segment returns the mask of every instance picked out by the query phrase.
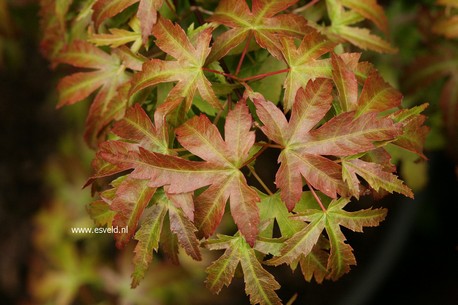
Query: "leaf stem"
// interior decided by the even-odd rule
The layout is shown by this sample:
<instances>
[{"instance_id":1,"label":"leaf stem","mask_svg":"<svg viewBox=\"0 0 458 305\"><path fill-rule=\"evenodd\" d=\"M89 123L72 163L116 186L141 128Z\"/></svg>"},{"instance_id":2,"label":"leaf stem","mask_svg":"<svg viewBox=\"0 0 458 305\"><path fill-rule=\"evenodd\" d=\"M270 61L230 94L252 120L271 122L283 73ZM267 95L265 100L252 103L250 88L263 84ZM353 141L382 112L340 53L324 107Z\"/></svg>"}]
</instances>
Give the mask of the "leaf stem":
<instances>
[{"instance_id":1,"label":"leaf stem","mask_svg":"<svg viewBox=\"0 0 458 305\"><path fill-rule=\"evenodd\" d=\"M228 102L227 100L224 104L222 109L220 110L219 111L216 116L214 120L213 121L213 125L216 125L218 122L222 114L225 110L226 107L228 103Z\"/></svg>"},{"instance_id":2,"label":"leaf stem","mask_svg":"<svg viewBox=\"0 0 458 305\"><path fill-rule=\"evenodd\" d=\"M262 180L255 171L253 167L249 165L247 166L250 171L263 188L268 194L272 196L273 194L272 192Z\"/></svg>"},{"instance_id":3,"label":"leaf stem","mask_svg":"<svg viewBox=\"0 0 458 305\"><path fill-rule=\"evenodd\" d=\"M263 142L257 142L259 143L254 143L254 145L266 147L281 149L285 149L284 148L283 146L278 144L274 144Z\"/></svg>"},{"instance_id":4,"label":"leaf stem","mask_svg":"<svg viewBox=\"0 0 458 305\"><path fill-rule=\"evenodd\" d=\"M202 70L210 72L217 74L223 75L224 76L235 80L240 81L240 79L238 77L231 74L227 73L212 69L204 67L202 67Z\"/></svg>"},{"instance_id":5,"label":"leaf stem","mask_svg":"<svg viewBox=\"0 0 458 305\"><path fill-rule=\"evenodd\" d=\"M323 204L322 203L320 199L317 195L315 191L312 186L307 182L309 181L306 181L307 185L312 193L312 194L319 204L321 208L324 211L322 212L326 212L327 211Z\"/></svg>"},{"instance_id":6,"label":"leaf stem","mask_svg":"<svg viewBox=\"0 0 458 305\"><path fill-rule=\"evenodd\" d=\"M236 69L235 74L236 75L238 75L240 71L244 58L247 53L249 46L253 35L250 31L249 37L248 35L245 46L242 53Z\"/></svg>"},{"instance_id":7,"label":"leaf stem","mask_svg":"<svg viewBox=\"0 0 458 305\"><path fill-rule=\"evenodd\" d=\"M239 168L242 168L249 165L249 164L265 151L269 146L263 146L257 153L253 155L250 159L243 163L243 165Z\"/></svg>"},{"instance_id":8,"label":"leaf stem","mask_svg":"<svg viewBox=\"0 0 458 305\"><path fill-rule=\"evenodd\" d=\"M290 68L286 68L281 70L269 72L261 74L248 77L240 79L239 80L243 82L247 82L249 81L261 79L266 77L271 76L278 74L285 73L290 71Z\"/></svg>"},{"instance_id":9,"label":"leaf stem","mask_svg":"<svg viewBox=\"0 0 458 305\"><path fill-rule=\"evenodd\" d=\"M199 6L194 5L190 7L191 12L192 11L196 11L196 10L208 15L213 15L214 13L212 11L206 10L203 8Z\"/></svg>"}]
</instances>

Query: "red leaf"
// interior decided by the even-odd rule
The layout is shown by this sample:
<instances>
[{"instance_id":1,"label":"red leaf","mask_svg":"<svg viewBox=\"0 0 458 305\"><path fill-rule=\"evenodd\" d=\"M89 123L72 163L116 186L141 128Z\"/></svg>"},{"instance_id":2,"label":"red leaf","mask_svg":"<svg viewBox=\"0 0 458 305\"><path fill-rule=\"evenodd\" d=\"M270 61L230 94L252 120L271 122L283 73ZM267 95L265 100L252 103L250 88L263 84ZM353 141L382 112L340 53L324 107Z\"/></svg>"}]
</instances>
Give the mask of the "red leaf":
<instances>
[{"instance_id":1,"label":"red leaf","mask_svg":"<svg viewBox=\"0 0 458 305\"><path fill-rule=\"evenodd\" d=\"M241 43L252 33L256 41L261 47L265 48L278 59L282 58L279 35L300 38L308 32L309 28L306 21L303 17L293 14L276 15L297 2L297 0L290 0L286 1L278 0L267 1L261 0L253 0L251 12L245 0L221 0L214 14L209 20L231 27L232 29L217 37L212 47L212 50L207 61L212 62L219 59Z\"/></svg>"}]
</instances>

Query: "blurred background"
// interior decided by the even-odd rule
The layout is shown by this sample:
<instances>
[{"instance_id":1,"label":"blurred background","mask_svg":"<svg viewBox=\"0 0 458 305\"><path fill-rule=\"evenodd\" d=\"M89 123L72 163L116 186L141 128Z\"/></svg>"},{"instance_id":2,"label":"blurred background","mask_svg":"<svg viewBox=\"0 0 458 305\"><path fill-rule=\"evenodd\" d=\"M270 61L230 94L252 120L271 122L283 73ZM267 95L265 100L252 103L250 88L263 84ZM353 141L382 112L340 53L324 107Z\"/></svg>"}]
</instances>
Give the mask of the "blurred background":
<instances>
[{"instance_id":1,"label":"blurred background","mask_svg":"<svg viewBox=\"0 0 458 305\"><path fill-rule=\"evenodd\" d=\"M205 270L211 258L196 263L182 255L180 267L155 257L146 278L136 290L130 289L130 282L132 249L116 250L111 234L71 234L70 227L91 227L93 223L85 208L91 200L90 190L81 188L91 171L90 164L93 154L82 141L83 126L88 105L83 103L57 110L55 87L61 72L49 70L49 65L39 52L39 4L32 0L0 1L0 296L0 304L162 304L249 304L244 289L243 279L237 278L216 297L204 288ZM285 303L296 295L295 304L458 304L458 132L458 37L443 35L434 30L435 21L449 13L433 1L405 1L382 1L391 23L391 40L400 53L388 56L365 51L365 59L373 62L388 81L403 92L405 106L429 102L427 123L431 128L426 145L427 164L408 155L398 153L395 158L401 169L400 174L415 191L415 201L391 195L373 205L386 207L390 210L387 219L380 227L367 229L365 234L348 234L359 264L338 282L306 283L299 272L292 273L288 268L269 269L282 286L279 295Z\"/></svg>"}]
</instances>

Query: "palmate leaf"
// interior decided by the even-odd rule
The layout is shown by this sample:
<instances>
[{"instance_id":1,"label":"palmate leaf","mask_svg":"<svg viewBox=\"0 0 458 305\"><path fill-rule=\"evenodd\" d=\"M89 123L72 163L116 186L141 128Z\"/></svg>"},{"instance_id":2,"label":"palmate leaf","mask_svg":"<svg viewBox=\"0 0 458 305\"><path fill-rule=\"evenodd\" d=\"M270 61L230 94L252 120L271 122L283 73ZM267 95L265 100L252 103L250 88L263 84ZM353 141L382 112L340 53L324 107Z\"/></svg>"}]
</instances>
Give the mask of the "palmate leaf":
<instances>
[{"instance_id":1,"label":"palmate leaf","mask_svg":"<svg viewBox=\"0 0 458 305\"><path fill-rule=\"evenodd\" d=\"M224 56L231 50L243 42L252 35L260 46L267 49L272 55L281 60L282 56L279 35L284 36L295 37L301 39L309 30L306 20L301 16L293 14L278 14L297 2L297 0L274 0L270 1L262 0L253 0L251 12L245 0L222 0L209 20L232 28L216 38L207 62L212 62L219 59Z\"/></svg>"},{"instance_id":2,"label":"palmate leaf","mask_svg":"<svg viewBox=\"0 0 458 305\"><path fill-rule=\"evenodd\" d=\"M131 168L135 170L129 175L136 179L149 179L149 187L156 187L167 186L168 194L178 194L187 193L206 186L210 186L195 199L195 222L202 233L206 238L212 235L221 220L227 200L230 200L231 213L240 231L250 244L253 245L258 232L259 217L258 208L256 204L259 200L257 193L248 185L240 169L249 158L249 152L255 141L254 132L250 131L252 119L245 104L241 101L227 116L225 127L225 140L223 140L216 126L212 124L205 115L195 117L176 129L178 140L182 146L192 153L206 161L191 161L150 151L142 147L137 151L111 152L107 149L99 155L104 160L121 168Z\"/></svg>"},{"instance_id":3,"label":"palmate leaf","mask_svg":"<svg viewBox=\"0 0 458 305\"><path fill-rule=\"evenodd\" d=\"M286 204L289 210L292 210L302 194L302 176L312 186L332 198L337 198L337 194L345 196L350 194L348 189L342 178L342 170L341 165L324 156L348 156L369 151L375 148L373 142L393 140L401 134L400 126L395 124L390 118L376 118L377 114L372 112L356 117L355 112L346 112L334 117L319 128L313 129L326 114L331 106L332 98L331 94L332 86L330 80L318 79L309 82L305 90L301 88L298 90L289 123L280 110L270 102L254 98L257 112L260 120L264 124L261 128L268 138L284 147L281 152L278 160L281 164L276 176L276 185L281 189L281 198Z\"/></svg>"},{"instance_id":4,"label":"palmate leaf","mask_svg":"<svg viewBox=\"0 0 458 305\"><path fill-rule=\"evenodd\" d=\"M356 232L362 232L363 227L371 227L378 226L381 221L383 221L386 215L386 209L368 209L352 212L345 211L344 208L349 202L349 198L339 198L331 202L326 210L318 209L309 209L299 214L301 219L309 223L305 227L286 241L279 256L269 260L267 263L276 266L284 263L291 264L301 258L301 264L309 264L313 258L308 255L315 255L314 272L319 272L317 276L318 281L323 278L324 272L321 262L325 256L324 252L319 253L320 247L325 240L320 238L323 231L325 232L329 240L330 251L326 267L326 278L336 280L349 271L351 265L355 265L356 261L351 246L345 242L346 239L340 227L342 226ZM304 277L310 279L313 274L305 272ZM314 248L320 243L319 248Z\"/></svg>"},{"instance_id":5,"label":"palmate leaf","mask_svg":"<svg viewBox=\"0 0 458 305\"><path fill-rule=\"evenodd\" d=\"M296 46L293 38L286 37L281 40L281 51L286 62L290 69L284 83L285 90L283 104L285 112L291 110L298 88L306 86L309 80L314 80L317 78L331 78L332 74L331 63L329 59L318 59L323 55L331 51L335 46L335 44L320 34L315 30L310 30L309 34L305 35L299 47Z\"/></svg>"},{"instance_id":6,"label":"palmate leaf","mask_svg":"<svg viewBox=\"0 0 458 305\"><path fill-rule=\"evenodd\" d=\"M371 33L368 29L352 26L350 26L366 19L370 20L386 34L388 29L387 24L387 20L382 7L377 4L375 0L364 1L346 0L326 0L327 9L332 24L326 29L328 36L334 40L341 41L347 41L354 45L364 50L368 49L382 53L396 53L397 49L393 47L385 40Z\"/></svg>"},{"instance_id":7,"label":"palmate leaf","mask_svg":"<svg viewBox=\"0 0 458 305\"><path fill-rule=\"evenodd\" d=\"M147 269L152 260L152 251L159 251L159 242L170 246L164 252L171 250L172 260L175 260L174 256L179 244L189 256L196 260L201 260L201 256L199 248L199 242L195 234L197 230L192 223L190 218L185 213L182 208L183 201L187 201L189 205L193 205L191 193L178 195L168 194L167 191L158 191L159 195L153 198L151 207L145 211L145 220L136 234L135 238L138 242L134 250L135 254L133 262L135 266L132 275L132 287L136 287L144 276ZM164 231L171 235L168 240L164 241ZM164 217L168 214L168 218Z\"/></svg>"},{"instance_id":8,"label":"palmate leaf","mask_svg":"<svg viewBox=\"0 0 458 305\"><path fill-rule=\"evenodd\" d=\"M130 91L130 95L145 88L166 82L178 82L168 95L162 106L157 109L157 113L167 114L179 106L184 98L185 104L185 113L191 107L194 95L198 92L202 98L215 109L223 109L212 88L211 84L205 76L202 68L210 51L209 45L211 38L211 28L207 28L198 33L194 40L195 44L190 41L181 27L164 18L160 18L153 30L153 35L157 38L156 45L168 54L175 58L177 61L166 61L157 59L153 59L144 64L141 72L134 75Z\"/></svg>"},{"instance_id":9,"label":"palmate leaf","mask_svg":"<svg viewBox=\"0 0 458 305\"><path fill-rule=\"evenodd\" d=\"M207 287L214 293L219 293L223 286L228 286L231 282L236 268L240 262L243 271L245 282L245 290L250 299L250 304L273 305L278 305L282 304L275 292L280 286L273 276L262 267L256 256L255 252L245 240L242 236L232 237L227 237L223 236L224 240L222 244L215 247L215 244L209 243L209 249L226 249L225 253L218 259L211 264L207 269L208 276L206 282Z\"/></svg>"},{"instance_id":10,"label":"palmate leaf","mask_svg":"<svg viewBox=\"0 0 458 305\"><path fill-rule=\"evenodd\" d=\"M86 72L78 72L63 78L58 84L59 98L58 108L64 105L71 105L86 98L95 91L98 90L93 102L90 108L87 120L86 132L85 136L88 143L94 146L97 141L99 133L114 119L122 115L127 107L127 100L122 98L114 100L118 95L118 89L130 80L130 74L125 71L125 67L116 53L108 54L89 43L84 41L75 41L61 52L55 62L64 63L80 68L92 69L92 71Z\"/></svg>"},{"instance_id":11,"label":"palmate leaf","mask_svg":"<svg viewBox=\"0 0 458 305\"><path fill-rule=\"evenodd\" d=\"M157 21L157 12L161 7L163 3L163 0L97 0L93 7L94 12L93 15L93 19L97 28L98 28L103 21L116 15L123 11L135 3L140 2L137 11L137 17L140 21L141 25L141 35L144 43L146 43L154 25Z\"/></svg>"},{"instance_id":12,"label":"palmate leaf","mask_svg":"<svg viewBox=\"0 0 458 305\"><path fill-rule=\"evenodd\" d=\"M170 232L170 238L164 243L170 246L169 251L173 246L172 256L178 244L192 257L197 260L201 259L199 248L199 243L195 235L196 229L192 222L194 218L194 206L191 193L175 194L168 194L168 187L156 191L156 187L151 187L148 179L138 179L129 173L111 182L114 188L102 193L102 198L116 214L113 220L113 225L119 227L128 227L128 232L115 234L117 246L121 247L128 243L133 235L139 241L135 249L134 263L135 267L132 277L132 286L135 287L143 277L152 259L152 251L158 249L158 244L163 232ZM138 104L128 110L124 119L116 123L112 130L120 139L116 141L109 141L102 144L97 158L103 162L103 156L109 153L122 156L138 154L139 149L147 149L164 153L171 153L168 148L168 135L162 122L153 124L143 109ZM132 166L121 165L96 168L99 170L92 179L103 177L124 171ZM144 216L145 220L136 234L135 233L139 219ZM165 222L165 216L168 212L169 216ZM146 207L152 202L151 208ZM164 230L163 225L168 227Z\"/></svg>"}]
</instances>

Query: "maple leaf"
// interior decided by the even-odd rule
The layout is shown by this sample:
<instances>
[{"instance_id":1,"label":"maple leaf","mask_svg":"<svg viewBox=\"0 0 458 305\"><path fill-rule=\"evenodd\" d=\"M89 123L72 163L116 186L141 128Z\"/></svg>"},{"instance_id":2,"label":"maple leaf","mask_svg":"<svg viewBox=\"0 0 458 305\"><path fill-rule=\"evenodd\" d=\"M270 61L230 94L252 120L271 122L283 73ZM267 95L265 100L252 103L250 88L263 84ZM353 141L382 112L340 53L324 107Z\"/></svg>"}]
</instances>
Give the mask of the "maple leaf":
<instances>
[{"instance_id":1,"label":"maple leaf","mask_svg":"<svg viewBox=\"0 0 458 305\"><path fill-rule=\"evenodd\" d=\"M369 49L383 53L394 53L398 50L392 47L389 43L378 36L372 34L368 29L350 26L363 20L368 19L378 26L382 31L387 32L387 20L382 8L377 4L375 0L365 1L343 0L326 0L327 8L331 24L326 31L329 36L334 40L347 41L362 49Z\"/></svg>"},{"instance_id":2,"label":"maple leaf","mask_svg":"<svg viewBox=\"0 0 458 305\"><path fill-rule=\"evenodd\" d=\"M201 256L199 248L199 242L195 235L196 229L192 222L192 214L190 218L185 211L191 206L193 210L192 195L189 193L176 195L168 194L165 187L165 192L158 191L158 196L154 199L151 207L147 210L146 219L134 237L138 242L134 250L135 254L133 262L135 266L132 276L132 287L136 287L144 276L147 269L152 260L152 252L158 250L159 246L159 242L162 238L162 232L169 230L173 233L177 241L192 258L196 260L201 260ZM164 220L168 211L168 221ZM163 227L167 224L167 228Z\"/></svg>"},{"instance_id":3,"label":"maple leaf","mask_svg":"<svg viewBox=\"0 0 458 305\"><path fill-rule=\"evenodd\" d=\"M285 90L283 104L285 112L291 110L298 88L306 86L309 80L314 80L317 78L331 78L332 74L331 63L329 59L323 59L319 60L318 58L335 48L335 44L320 34L315 30L311 30L303 39L299 47L296 46L293 38L284 37L281 41L282 48L281 50L284 58L290 69L285 80L284 85Z\"/></svg>"},{"instance_id":4,"label":"maple leaf","mask_svg":"<svg viewBox=\"0 0 458 305\"><path fill-rule=\"evenodd\" d=\"M256 257L255 250L251 248L249 244L240 236L236 237L223 236L219 235L217 240L210 240L207 245L209 249L226 249L223 255L211 264L207 269L208 276L206 282L207 287L214 293L219 293L224 286L229 286L235 273L235 270L240 263L244 275L245 283L245 288L246 294L250 296L250 304L259 304L280 305L281 301L274 291L281 287L271 274L264 269Z\"/></svg>"},{"instance_id":5,"label":"maple leaf","mask_svg":"<svg viewBox=\"0 0 458 305\"><path fill-rule=\"evenodd\" d=\"M429 127L423 125L427 117L419 113L423 112L428 106L428 104L422 104L422 105L413 107L410 109L401 109L394 113L389 116L395 121L402 124L403 128L403 134L396 139L397 140L391 143L398 146L415 153L420 156L424 159L427 159L423 152L423 143L425 142L426 136L429 131Z\"/></svg>"},{"instance_id":6,"label":"maple leaf","mask_svg":"<svg viewBox=\"0 0 458 305\"><path fill-rule=\"evenodd\" d=\"M340 156L348 156L369 151L375 148L373 142L378 141L394 140L401 133L400 126L395 124L390 118L376 118L378 113L370 112L356 117L354 112L346 112L334 117L319 128L313 129L327 113L331 106L332 98L332 83L325 79L318 79L314 81L310 81L305 89L300 88L297 93L289 123L283 113L273 104L261 98L253 98L259 118L264 125L261 129L269 139L279 144L283 147L278 160L281 165L277 172L275 182L281 191L281 197L291 211L300 198L302 191L302 177L312 186L332 198L336 198L338 193L343 196L348 195L348 189L342 179L342 170L341 165L323 155Z\"/></svg>"},{"instance_id":7,"label":"maple leaf","mask_svg":"<svg viewBox=\"0 0 458 305\"><path fill-rule=\"evenodd\" d=\"M178 140L182 146L192 153L206 161L190 161L182 158L155 153L140 147L138 152L123 153L106 151L101 153L101 157L108 162L124 168L129 167L134 169L130 176L137 179L149 179L149 187L167 186L169 194L178 194L190 192L203 187L210 186L195 199L195 222L205 237L212 235L223 215L226 202L230 198L230 206L232 215L239 229L249 243L253 245L258 232L259 217L256 203L260 200L257 194L247 183L240 169L249 158L249 152L254 143L255 137L254 132L250 131L252 119L245 104L241 102L228 114L225 125L225 140L222 139L216 126L212 124L205 115L193 118L176 129Z\"/></svg>"},{"instance_id":8,"label":"maple leaf","mask_svg":"<svg viewBox=\"0 0 458 305\"><path fill-rule=\"evenodd\" d=\"M413 193L406 185L393 174L384 170L382 165L357 159L347 160L343 160L342 165L343 166L344 180L348 180L352 185L357 185L357 179L356 174L364 178L368 182L371 187L377 191L382 188L390 192L390 193L395 192L400 193L408 197L413 198Z\"/></svg>"},{"instance_id":9,"label":"maple leaf","mask_svg":"<svg viewBox=\"0 0 458 305\"><path fill-rule=\"evenodd\" d=\"M141 35L144 43L146 44L153 27L157 21L157 12L161 7L163 3L163 0L98 0L93 6L94 13L93 14L93 19L97 28L98 28L103 21L116 15L123 11L130 6L138 2L139 4L136 17L140 20L141 26Z\"/></svg>"},{"instance_id":10,"label":"maple leaf","mask_svg":"<svg viewBox=\"0 0 458 305\"><path fill-rule=\"evenodd\" d=\"M302 256L306 258L311 253L318 242L324 230L329 239L330 251L326 267L326 278L336 280L349 271L351 265L355 265L356 263L351 246L345 242L346 239L340 227L342 226L356 232L362 232L364 227L371 227L378 226L381 221L383 221L386 215L386 209L366 209L353 212L344 211L344 207L348 204L349 198L341 198L333 200L325 210L319 209L308 209L299 214L299 218L309 223L284 243L285 244L281 251L281 255L266 262L266 263L277 266L284 263L291 264ZM302 261L303 265L308 261ZM306 278L312 276L309 274Z\"/></svg>"},{"instance_id":11,"label":"maple leaf","mask_svg":"<svg viewBox=\"0 0 458 305\"><path fill-rule=\"evenodd\" d=\"M78 72L63 78L58 84L59 98L59 102L57 107L73 104L86 98L95 91L98 91L90 108L87 123L85 135L87 142L94 146L100 131L113 120L124 114L127 102L125 99L117 99L113 103L113 100L117 97L119 88L130 80L130 75L125 71L125 67L116 53L108 54L89 43L82 41L75 41L63 50L56 59L57 62L72 65L76 67L83 68L92 69L92 71L84 72Z\"/></svg>"},{"instance_id":12,"label":"maple leaf","mask_svg":"<svg viewBox=\"0 0 458 305\"><path fill-rule=\"evenodd\" d=\"M305 19L299 15L291 14L278 14L297 2L299 0L274 0L270 1L262 0L253 0L251 12L245 0L222 0L209 20L232 28L217 37L212 47L212 50L207 61L210 62L217 60L224 56L231 50L253 35L256 41L261 47L266 49L280 61L282 57L279 35L301 38L308 32L309 28Z\"/></svg>"},{"instance_id":13,"label":"maple leaf","mask_svg":"<svg viewBox=\"0 0 458 305\"><path fill-rule=\"evenodd\" d=\"M137 53L141 46L142 42L141 31L138 18L132 18L128 24L133 31L117 28L112 28L108 29L108 33L104 33L96 34L92 28L93 27L89 28L88 33L88 37L87 41L91 42L97 46L109 46L113 48L117 48L128 43L132 42L131 49L133 52Z\"/></svg>"},{"instance_id":14,"label":"maple leaf","mask_svg":"<svg viewBox=\"0 0 458 305\"><path fill-rule=\"evenodd\" d=\"M211 38L211 28L207 28L199 32L194 40L195 44L190 41L183 30L178 24L174 24L167 19L160 18L153 30L153 34L156 38L156 45L168 54L174 57L177 61L166 61L157 59L153 59L143 65L142 71L134 75L130 92L132 94L142 89L162 83L167 82L178 82L172 90L168 94L166 99L157 111L162 112L166 114L179 105L184 98L185 101L185 112L191 107L194 96L197 90L201 97L214 108L219 109L223 109L212 88L211 84L205 76L202 68L210 51L209 45Z\"/></svg>"}]
</instances>

